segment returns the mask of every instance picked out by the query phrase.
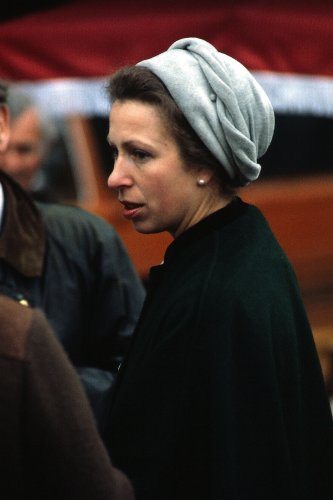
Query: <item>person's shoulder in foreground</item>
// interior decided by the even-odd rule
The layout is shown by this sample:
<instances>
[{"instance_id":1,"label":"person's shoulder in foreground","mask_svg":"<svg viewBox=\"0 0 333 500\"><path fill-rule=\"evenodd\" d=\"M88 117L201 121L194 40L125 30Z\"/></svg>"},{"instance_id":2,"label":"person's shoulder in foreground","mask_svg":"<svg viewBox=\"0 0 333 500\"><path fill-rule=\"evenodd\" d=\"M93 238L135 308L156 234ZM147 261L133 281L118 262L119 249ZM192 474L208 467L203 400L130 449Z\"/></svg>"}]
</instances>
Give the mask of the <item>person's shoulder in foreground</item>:
<instances>
[{"instance_id":1,"label":"person's shoulder in foreground","mask_svg":"<svg viewBox=\"0 0 333 500\"><path fill-rule=\"evenodd\" d=\"M2 472L0 491L1 498L62 499L130 500L134 498L131 485L125 476L117 469L113 467L97 431L93 416L79 379L41 311L28 308L5 296L0 295L0 425L1 445L0 464Z\"/></svg>"}]
</instances>

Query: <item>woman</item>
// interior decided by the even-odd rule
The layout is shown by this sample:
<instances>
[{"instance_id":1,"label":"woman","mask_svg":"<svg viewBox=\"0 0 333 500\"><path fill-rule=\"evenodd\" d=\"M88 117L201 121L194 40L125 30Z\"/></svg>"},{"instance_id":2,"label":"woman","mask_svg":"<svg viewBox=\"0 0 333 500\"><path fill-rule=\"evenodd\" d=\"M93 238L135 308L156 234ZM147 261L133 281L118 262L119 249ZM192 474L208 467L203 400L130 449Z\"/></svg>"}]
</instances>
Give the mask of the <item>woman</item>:
<instances>
[{"instance_id":1,"label":"woman","mask_svg":"<svg viewBox=\"0 0 333 500\"><path fill-rule=\"evenodd\" d=\"M112 105L108 139L114 155L114 166L108 181L109 187L116 190L126 218L131 220L136 230L143 233L169 231L175 239L166 251L164 263L151 269L147 297L128 357L120 370L109 423L109 440L113 461L131 477L138 500L283 499L332 499L332 420L317 355L293 270L260 211L242 201L235 193L236 189L256 179L261 171L257 160L269 146L274 131L274 113L266 94L244 67L203 40L189 38L177 41L165 52L136 66L119 69L109 80L108 91Z\"/></svg>"}]
</instances>

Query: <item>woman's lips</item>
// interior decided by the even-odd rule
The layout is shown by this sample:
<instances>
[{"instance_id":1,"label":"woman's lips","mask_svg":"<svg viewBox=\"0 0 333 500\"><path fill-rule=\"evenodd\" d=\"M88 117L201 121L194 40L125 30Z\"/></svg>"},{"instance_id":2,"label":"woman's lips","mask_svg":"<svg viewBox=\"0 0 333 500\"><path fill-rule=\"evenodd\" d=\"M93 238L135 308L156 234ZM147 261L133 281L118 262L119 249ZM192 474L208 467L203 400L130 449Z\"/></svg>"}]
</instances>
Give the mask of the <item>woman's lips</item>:
<instances>
[{"instance_id":1,"label":"woman's lips","mask_svg":"<svg viewBox=\"0 0 333 500\"><path fill-rule=\"evenodd\" d=\"M132 203L128 202L122 202L123 206L124 206L123 215L125 218L129 219L133 219L139 212L143 206L143 204Z\"/></svg>"}]
</instances>

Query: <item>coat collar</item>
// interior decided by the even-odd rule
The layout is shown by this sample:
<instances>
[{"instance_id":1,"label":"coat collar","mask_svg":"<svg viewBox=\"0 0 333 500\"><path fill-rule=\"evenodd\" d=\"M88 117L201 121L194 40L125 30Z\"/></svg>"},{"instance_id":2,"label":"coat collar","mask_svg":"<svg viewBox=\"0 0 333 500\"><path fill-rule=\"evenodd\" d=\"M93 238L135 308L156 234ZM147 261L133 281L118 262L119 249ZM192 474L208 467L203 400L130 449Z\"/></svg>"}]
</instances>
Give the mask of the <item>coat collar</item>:
<instances>
[{"instance_id":1,"label":"coat collar","mask_svg":"<svg viewBox=\"0 0 333 500\"><path fill-rule=\"evenodd\" d=\"M42 273L46 247L46 236L44 224L41 215L30 196L15 182L8 176L4 173L0 171L0 181L3 188L4 198L4 207L0 237L0 257L13 267L17 271L25 276L30 277L40 276Z\"/></svg>"},{"instance_id":2,"label":"coat collar","mask_svg":"<svg viewBox=\"0 0 333 500\"><path fill-rule=\"evenodd\" d=\"M189 257L189 249L194 248L200 240L217 229L226 225L239 217L244 211L248 205L242 201L239 197L235 197L228 205L211 214L191 227L175 239L169 246L166 251L164 260L162 265L151 267L147 287L148 295L152 294L156 286L158 286L170 266L180 258L185 255L187 260Z\"/></svg>"},{"instance_id":3,"label":"coat collar","mask_svg":"<svg viewBox=\"0 0 333 500\"><path fill-rule=\"evenodd\" d=\"M173 241L166 250L164 262L167 265L189 247L195 244L199 240L218 228L222 226L226 225L236 219L244 210L247 205L236 195L228 205L211 214L192 226Z\"/></svg>"}]
</instances>

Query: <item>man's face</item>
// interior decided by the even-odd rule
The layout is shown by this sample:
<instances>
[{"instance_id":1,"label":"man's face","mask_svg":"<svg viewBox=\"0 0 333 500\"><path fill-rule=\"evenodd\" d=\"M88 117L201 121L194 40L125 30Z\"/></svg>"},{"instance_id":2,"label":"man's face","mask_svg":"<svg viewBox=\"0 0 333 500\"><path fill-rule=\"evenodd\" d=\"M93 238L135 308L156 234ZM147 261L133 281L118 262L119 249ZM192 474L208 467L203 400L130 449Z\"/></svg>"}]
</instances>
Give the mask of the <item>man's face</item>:
<instances>
[{"instance_id":1,"label":"man's face","mask_svg":"<svg viewBox=\"0 0 333 500\"><path fill-rule=\"evenodd\" d=\"M38 116L34 108L30 108L11 121L10 132L10 137L7 150L2 154L0 168L4 171L20 184L24 189L28 189L38 169L40 168L43 155L43 151L40 125Z\"/></svg>"}]
</instances>

